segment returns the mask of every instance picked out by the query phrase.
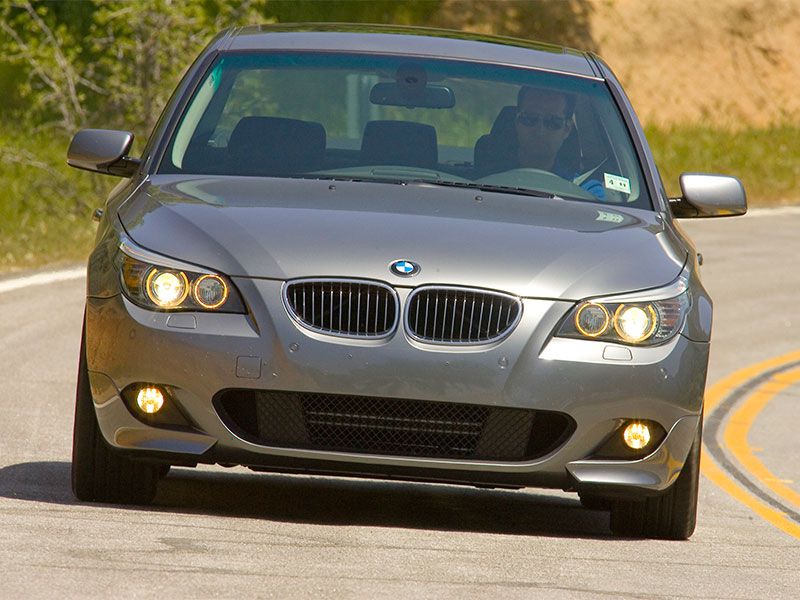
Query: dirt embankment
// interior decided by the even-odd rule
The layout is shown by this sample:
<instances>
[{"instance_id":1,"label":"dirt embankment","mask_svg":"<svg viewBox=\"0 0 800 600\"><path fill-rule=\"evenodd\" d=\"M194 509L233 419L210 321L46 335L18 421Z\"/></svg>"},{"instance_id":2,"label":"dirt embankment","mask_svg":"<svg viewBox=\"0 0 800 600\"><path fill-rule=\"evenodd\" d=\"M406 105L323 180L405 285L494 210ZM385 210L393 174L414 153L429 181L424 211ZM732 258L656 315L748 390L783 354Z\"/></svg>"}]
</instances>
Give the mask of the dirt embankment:
<instances>
[{"instance_id":1,"label":"dirt embankment","mask_svg":"<svg viewBox=\"0 0 800 600\"><path fill-rule=\"evenodd\" d=\"M734 129L800 122L800 0L536 0L514 1L471 0L443 0L440 10L432 18L432 24L484 33L494 33L544 41L596 51L608 62L625 86L641 119L647 124L663 126L700 123Z\"/></svg>"},{"instance_id":2,"label":"dirt embankment","mask_svg":"<svg viewBox=\"0 0 800 600\"><path fill-rule=\"evenodd\" d=\"M800 122L800 0L592 0L590 18L591 34L599 54L609 63L623 82L642 120L653 125L700 123L736 128Z\"/></svg>"}]
</instances>

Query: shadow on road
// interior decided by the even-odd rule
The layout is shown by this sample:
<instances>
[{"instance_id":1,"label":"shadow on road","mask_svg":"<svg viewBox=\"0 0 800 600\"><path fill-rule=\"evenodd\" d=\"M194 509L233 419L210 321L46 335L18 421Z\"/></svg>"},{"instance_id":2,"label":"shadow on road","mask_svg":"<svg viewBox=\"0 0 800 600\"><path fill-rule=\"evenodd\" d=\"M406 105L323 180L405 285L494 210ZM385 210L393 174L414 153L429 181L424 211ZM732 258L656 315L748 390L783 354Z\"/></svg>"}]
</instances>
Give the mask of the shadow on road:
<instances>
[{"instance_id":1,"label":"shadow on road","mask_svg":"<svg viewBox=\"0 0 800 600\"><path fill-rule=\"evenodd\" d=\"M155 502L151 507L126 509L188 514L215 515L334 526L350 525L520 535L543 535L557 537L610 538L607 513L583 509L578 500L528 491L488 490L448 485L271 474L228 473L174 468L160 484ZM68 505L82 504L72 496L70 488L70 464L66 462L32 462L13 465L0 469L0 497Z\"/></svg>"}]
</instances>

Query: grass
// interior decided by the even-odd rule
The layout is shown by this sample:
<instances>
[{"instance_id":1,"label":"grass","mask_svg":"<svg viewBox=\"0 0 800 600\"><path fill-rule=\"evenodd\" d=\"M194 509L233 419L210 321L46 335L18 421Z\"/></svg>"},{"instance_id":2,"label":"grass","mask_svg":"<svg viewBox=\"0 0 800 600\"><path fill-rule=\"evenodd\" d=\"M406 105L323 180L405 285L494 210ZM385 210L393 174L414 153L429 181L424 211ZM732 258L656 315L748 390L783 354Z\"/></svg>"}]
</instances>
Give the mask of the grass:
<instances>
[{"instance_id":1,"label":"grass","mask_svg":"<svg viewBox=\"0 0 800 600\"><path fill-rule=\"evenodd\" d=\"M94 208L101 206L115 179L76 170L65 165L68 138L44 134L31 136L7 134L0 135L0 274L44 266L85 261L94 238L96 224L90 219Z\"/></svg>"},{"instance_id":2,"label":"grass","mask_svg":"<svg viewBox=\"0 0 800 600\"><path fill-rule=\"evenodd\" d=\"M94 208L102 206L108 191L120 180L69 168L65 162L68 138L44 134L28 136L3 133L0 139L0 273L85 261L91 247L96 227L90 216ZM797 202L800 198L798 187L800 178L800 126L788 126L732 132L697 126L686 126L669 129L648 128L647 135L669 194L679 196L678 177L684 171L716 172L739 177L745 185L750 206L763 206ZM11 131L11 126L0 130Z\"/></svg>"},{"instance_id":3,"label":"grass","mask_svg":"<svg viewBox=\"0 0 800 600\"><path fill-rule=\"evenodd\" d=\"M750 206L763 206L796 203L800 200L800 147L797 142L800 137L800 126L786 126L763 129L750 129L734 132L705 127L691 126L676 127L668 130L648 128L646 134L670 196L680 196L678 179L681 172L689 171L719 173L738 177L744 184Z\"/></svg>"}]
</instances>

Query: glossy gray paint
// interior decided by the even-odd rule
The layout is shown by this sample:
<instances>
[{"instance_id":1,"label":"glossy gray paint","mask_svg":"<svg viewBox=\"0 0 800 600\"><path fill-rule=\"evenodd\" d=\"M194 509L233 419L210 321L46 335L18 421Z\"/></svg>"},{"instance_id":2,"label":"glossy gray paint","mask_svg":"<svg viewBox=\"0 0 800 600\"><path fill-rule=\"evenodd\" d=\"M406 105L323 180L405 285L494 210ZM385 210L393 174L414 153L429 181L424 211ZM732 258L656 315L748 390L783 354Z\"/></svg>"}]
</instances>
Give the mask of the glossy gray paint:
<instances>
[{"instance_id":1,"label":"glossy gray paint","mask_svg":"<svg viewBox=\"0 0 800 600\"><path fill-rule=\"evenodd\" d=\"M683 173L680 177L680 184L682 192L682 199L698 210L696 216L706 217L743 215L747 212L746 196L744 188L740 181L733 177L699 173Z\"/></svg>"},{"instance_id":2,"label":"glossy gray paint","mask_svg":"<svg viewBox=\"0 0 800 600\"><path fill-rule=\"evenodd\" d=\"M69 165L77 168L109 174L113 174L108 168L128 154L134 138L132 133L125 131L121 131L98 129L86 129L77 133L73 138L67 151L67 161Z\"/></svg>"},{"instance_id":3,"label":"glossy gray paint","mask_svg":"<svg viewBox=\"0 0 800 600\"><path fill-rule=\"evenodd\" d=\"M311 33L279 27L220 33L187 72L148 142L139 171L112 191L90 260L87 284L87 355L98 420L105 440L122 451L177 463L224 462L268 469L510 485L537 485L628 494L664 490L674 479L685 460L701 413L713 306L698 277L696 250L674 221L640 124L614 76L597 57L551 47L508 46L508 39L485 44L475 35L466 40L426 38L419 30L396 31L385 42L407 53L503 63L605 78L630 126L657 207L653 212L595 203L563 202L504 194L481 193L480 203L468 191L421 185L335 182L284 179L154 176L159 155L188 97L217 53L235 49L329 48L386 51L380 37L354 26L347 31ZM558 410L570 414L578 425L572 437L550 455L528 463L461 461L293 450L258 446L240 439L223 425L210 403L215 392L229 387L357 394ZM507 337L495 343L464 348L434 346L412 339L401 326L387 339L363 341L335 338L301 328L287 313L279 293L286 278L323 276L368 278L386 282L397 290L401 309L415 286L431 283L494 289L522 297L522 320ZM569 310L581 299L635 292L639 298L662 296L682 273L694 300L680 335L659 347L635 348L597 341L554 338L553 333ZM249 307L246 315L198 313L178 316L143 309L122 298L116 266L120 245L157 264L183 263L229 275ZM145 425L131 414L118 395L125 386L140 380L168 385L195 430L179 432ZM651 455L639 461L591 461L591 453L624 418L653 418L670 433ZM419 262L424 269L413 281L393 277L387 265L398 256ZM601 210L614 215L614 220L601 219Z\"/></svg>"},{"instance_id":4,"label":"glossy gray paint","mask_svg":"<svg viewBox=\"0 0 800 600\"><path fill-rule=\"evenodd\" d=\"M192 327L176 326L171 314L151 312L131 304L119 294L118 276L110 256L122 244L130 253L135 244L120 237L119 224L110 228L92 256L91 290L105 290L87 303L87 354L100 427L108 442L119 449L184 464L198 462L238 462L255 468L395 477L502 485L528 485L590 490L600 487L632 494L663 490L675 478L693 440L676 423L700 414L706 369L697 369L707 363L710 328L710 301L692 273L687 277L698 309L690 313L682 334L667 344L650 348L632 348L630 361L607 358L607 350L623 347L602 342L553 338L552 333L574 302L526 298L520 324L502 342L469 348L444 348L414 341L402 328L387 340L369 341L338 339L299 328L283 306L280 280L236 276L233 281L249 306L249 315L196 314ZM328 392L486 404L567 411L579 426L567 443L550 456L527 463L501 463L419 459L268 448L242 441L222 424L209 402L215 392L228 387ZM674 431L653 455L640 461L586 461L587 455L633 410L637 418L652 418ZM184 414L190 415L196 432L175 432L145 425L133 417L119 397L119 389L143 379L169 384ZM236 372L239 357L259 360L259 375L243 377ZM139 248L137 257L158 262L158 256ZM412 288L397 287L402 308ZM414 373L414 378L398 378L397 372ZM641 298L657 297L658 290L641 294ZM160 263L185 266L163 258Z\"/></svg>"},{"instance_id":5,"label":"glossy gray paint","mask_svg":"<svg viewBox=\"0 0 800 600\"><path fill-rule=\"evenodd\" d=\"M424 35L427 30L423 28L377 27L360 28L352 26L353 31L303 31L297 28L263 26L245 28L235 32L225 50L236 51L268 50L273 51L289 50L326 51L404 55L411 57L432 57L493 63L534 68L596 78L598 74L584 53L555 46L536 44L521 48L517 39L515 45L502 43L502 38L466 34L459 32L450 32L454 37L433 37Z\"/></svg>"},{"instance_id":6,"label":"glossy gray paint","mask_svg":"<svg viewBox=\"0 0 800 600\"><path fill-rule=\"evenodd\" d=\"M444 348L416 342L401 329L391 338L377 342L337 339L302 330L287 314L280 298L280 281L237 279L233 280L250 304L251 315L213 315L198 313L195 330L170 327L170 315L141 309L119 296L89 300L87 314L88 359L101 428L109 443L121 449L180 453L201 462L229 462L234 458L252 466L270 467L284 458L306 461L312 471L316 460L337 463L343 472L353 463L418 469L428 479L445 478L443 471L459 471L467 481L473 472L489 473L481 477L500 483L508 476L521 485L573 486L566 469L569 463L583 460L624 417L656 419L671 430L681 418L699 414L704 380L692 366L708 360L708 345L679 336L663 347L639 348L629 364L601 358L605 342L570 340L579 349L561 357L547 357L549 345L560 342L549 335L572 304L545 300L525 300L522 321L505 341L476 348ZM500 463L360 455L260 447L240 439L228 431L211 408L209 400L221 387L328 392L557 410L571 414L579 426L567 443L549 456L526 463ZM184 413L190 416L198 432L188 435L146 426L129 414L116 392L146 375L148 379L169 384ZM653 491L665 488L685 457L692 439L679 436L668 444L673 474L635 487ZM263 364L257 379L236 377L236 359L240 356L259 357ZM629 462L611 460L619 478ZM399 289L401 307L410 290ZM414 377L398 378L398 372L412 373Z\"/></svg>"},{"instance_id":7,"label":"glossy gray paint","mask_svg":"<svg viewBox=\"0 0 800 600\"><path fill-rule=\"evenodd\" d=\"M640 290L667 284L677 277L687 260L687 252L654 212L586 202L550 200L510 194L482 193L479 203L472 191L426 185L402 185L337 181L334 190L327 181L249 177L189 178L156 175L120 209L120 219L129 236L142 247L234 276L285 279L301 277L347 276L342 267L362 278L388 280L400 286L437 283L483 287L528 297L576 300L592 296ZM423 271L411 282L391 274L386 265L400 256L419 263Z\"/></svg>"}]
</instances>

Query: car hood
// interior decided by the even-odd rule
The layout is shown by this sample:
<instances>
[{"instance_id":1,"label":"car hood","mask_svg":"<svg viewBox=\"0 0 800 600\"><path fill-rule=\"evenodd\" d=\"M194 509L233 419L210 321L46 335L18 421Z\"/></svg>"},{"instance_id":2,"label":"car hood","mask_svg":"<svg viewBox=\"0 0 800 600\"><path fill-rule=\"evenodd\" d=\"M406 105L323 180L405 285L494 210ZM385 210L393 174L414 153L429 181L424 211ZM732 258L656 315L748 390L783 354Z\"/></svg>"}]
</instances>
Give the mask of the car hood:
<instances>
[{"instance_id":1,"label":"car hood","mask_svg":"<svg viewBox=\"0 0 800 600\"><path fill-rule=\"evenodd\" d=\"M161 175L148 179L121 207L118 214L130 239L148 250L236 277L287 279L306 277L340 277L378 279L399 286L445 284L497 289L525 297L577 300L582 298L659 287L677 278L686 260L686 250L654 212L588 202L546 199L430 185L244 177L183 177ZM389 264L396 259L414 260L422 269L408 280L390 273Z\"/></svg>"}]
</instances>

